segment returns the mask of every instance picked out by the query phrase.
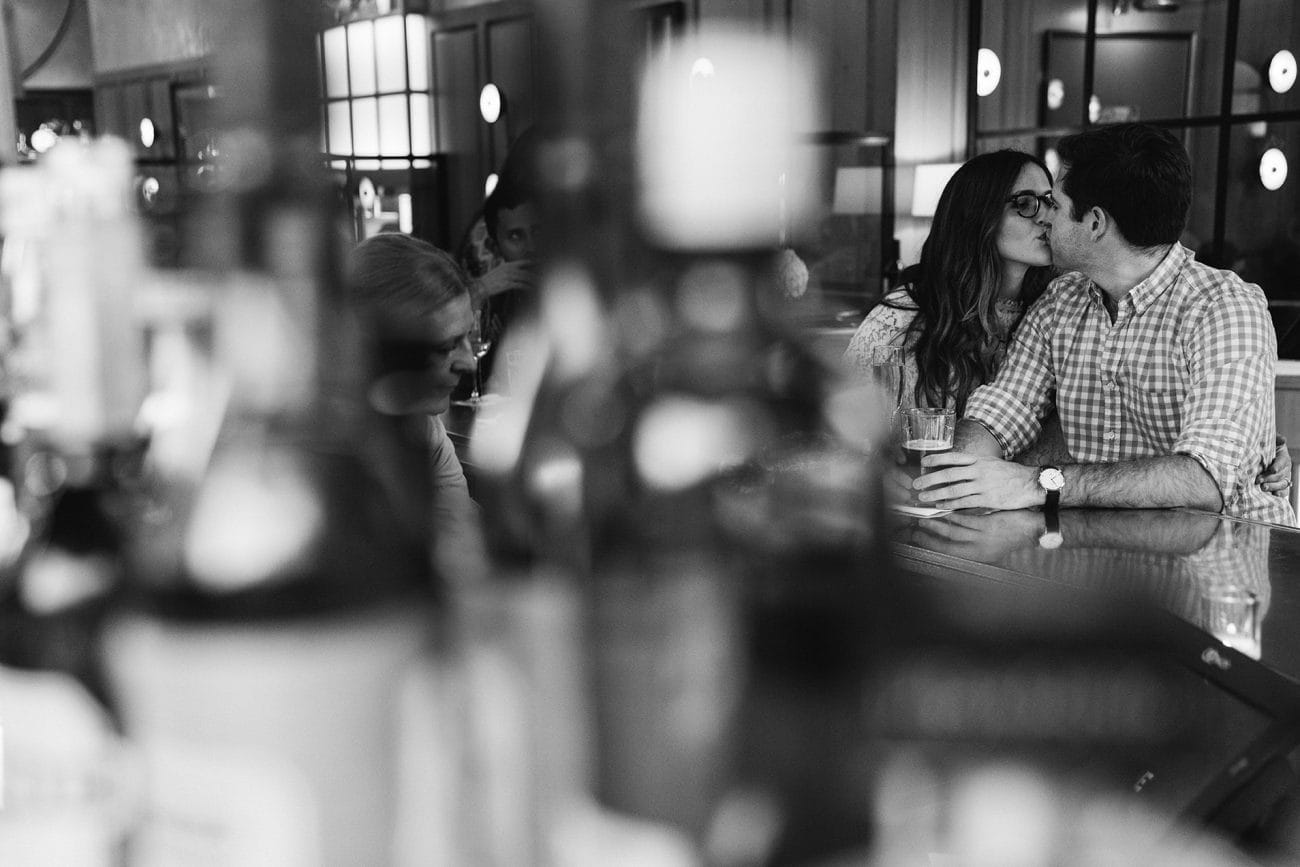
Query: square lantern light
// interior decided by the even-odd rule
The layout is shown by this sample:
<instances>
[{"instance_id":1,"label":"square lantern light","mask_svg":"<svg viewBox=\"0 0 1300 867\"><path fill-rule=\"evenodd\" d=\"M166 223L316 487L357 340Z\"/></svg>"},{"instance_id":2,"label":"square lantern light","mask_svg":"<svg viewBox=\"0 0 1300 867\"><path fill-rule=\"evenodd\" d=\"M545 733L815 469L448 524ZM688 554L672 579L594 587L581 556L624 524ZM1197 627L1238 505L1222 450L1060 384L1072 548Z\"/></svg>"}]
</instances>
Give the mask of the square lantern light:
<instances>
[{"instance_id":1,"label":"square lantern light","mask_svg":"<svg viewBox=\"0 0 1300 867\"><path fill-rule=\"evenodd\" d=\"M332 168L354 168L364 170L428 168L435 150L435 140L429 19L419 14L393 14L354 21L324 30L319 36L323 101L322 148Z\"/></svg>"}]
</instances>

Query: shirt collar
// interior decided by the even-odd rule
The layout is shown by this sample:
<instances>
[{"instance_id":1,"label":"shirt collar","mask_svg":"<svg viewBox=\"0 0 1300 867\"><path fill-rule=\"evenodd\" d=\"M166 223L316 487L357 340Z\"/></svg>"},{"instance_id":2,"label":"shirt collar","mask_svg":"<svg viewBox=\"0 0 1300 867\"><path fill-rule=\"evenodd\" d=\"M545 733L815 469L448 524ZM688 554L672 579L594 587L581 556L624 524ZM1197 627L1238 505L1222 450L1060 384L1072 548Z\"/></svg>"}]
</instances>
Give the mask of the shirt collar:
<instances>
[{"instance_id":1,"label":"shirt collar","mask_svg":"<svg viewBox=\"0 0 1300 867\"><path fill-rule=\"evenodd\" d=\"M1162 294L1172 286L1183 269L1190 255L1189 251L1179 243L1175 242L1165 256L1149 276L1131 289L1128 296L1133 306L1135 314L1141 314Z\"/></svg>"},{"instance_id":2,"label":"shirt collar","mask_svg":"<svg viewBox=\"0 0 1300 867\"><path fill-rule=\"evenodd\" d=\"M1133 287L1120 302L1121 307L1127 300L1132 306L1136 315L1144 312L1157 298L1171 287L1192 253L1179 243L1175 242L1165 256L1149 276ZM1091 298L1098 303L1104 303L1102 289L1084 275L1080 275L1085 282Z\"/></svg>"}]
</instances>

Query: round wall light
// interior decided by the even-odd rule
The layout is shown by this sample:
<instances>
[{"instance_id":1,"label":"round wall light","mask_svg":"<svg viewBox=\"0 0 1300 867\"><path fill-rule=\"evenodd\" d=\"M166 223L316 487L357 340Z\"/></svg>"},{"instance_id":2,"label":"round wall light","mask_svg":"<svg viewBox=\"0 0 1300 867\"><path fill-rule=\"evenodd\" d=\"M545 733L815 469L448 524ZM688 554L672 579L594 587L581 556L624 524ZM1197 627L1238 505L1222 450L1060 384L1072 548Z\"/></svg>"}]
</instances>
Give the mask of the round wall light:
<instances>
[{"instance_id":1,"label":"round wall light","mask_svg":"<svg viewBox=\"0 0 1300 867\"><path fill-rule=\"evenodd\" d=\"M484 121L490 124L496 123L502 114L504 105L504 97L497 85L488 82L480 91L479 100L480 114Z\"/></svg>"},{"instance_id":2,"label":"round wall light","mask_svg":"<svg viewBox=\"0 0 1300 867\"><path fill-rule=\"evenodd\" d=\"M1282 187L1287 177L1288 167L1286 156L1280 148L1270 147L1261 156L1259 164L1259 174L1261 182L1267 190L1274 191Z\"/></svg>"},{"instance_id":3,"label":"round wall light","mask_svg":"<svg viewBox=\"0 0 1300 867\"><path fill-rule=\"evenodd\" d=\"M1291 51L1284 49L1277 52L1272 58L1269 65L1268 76L1270 85L1274 91L1280 94L1289 91L1295 83L1297 72L1297 60Z\"/></svg>"},{"instance_id":4,"label":"round wall light","mask_svg":"<svg viewBox=\"0 0 1300 867\"><path fill-rule=\"evenodd\" d=\"M152 119L145 117L140 120L139 127L139 139L143 147L150 148L154 145L156 138L156 129Z\"/></svg>"},{"instance_id":5,"label":"round wall light","mask_svg":"<svg viewBox=\"0 0 1300 867\"><path fill-rule=\"evenodd\" d=\"M1000 82L1001 72L1000 60L994 51L986 48L980 48L977 56L976 91L979 96L987 96L994 92Z\"/></svg>"}]
</instances>

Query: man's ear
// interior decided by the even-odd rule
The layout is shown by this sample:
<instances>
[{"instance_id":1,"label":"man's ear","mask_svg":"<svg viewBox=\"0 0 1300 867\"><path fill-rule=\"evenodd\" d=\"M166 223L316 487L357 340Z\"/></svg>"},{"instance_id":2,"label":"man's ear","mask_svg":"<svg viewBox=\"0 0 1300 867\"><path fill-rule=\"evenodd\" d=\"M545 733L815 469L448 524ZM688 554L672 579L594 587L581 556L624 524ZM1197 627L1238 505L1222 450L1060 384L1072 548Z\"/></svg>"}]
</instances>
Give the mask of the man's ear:
<instances>
[{"instance_id":1,"label":"man's ear","mask_svg":"<svg viewBox=\"0 0 1300 867\"><path fill-rule=\"evenodd\" d=\"M1089 210L1085 220L1090 236L1094 241L1099 240L1107 234L1111 227L1109 214L1099 207L1095 206Z\"/></svg>"}]
</instances>

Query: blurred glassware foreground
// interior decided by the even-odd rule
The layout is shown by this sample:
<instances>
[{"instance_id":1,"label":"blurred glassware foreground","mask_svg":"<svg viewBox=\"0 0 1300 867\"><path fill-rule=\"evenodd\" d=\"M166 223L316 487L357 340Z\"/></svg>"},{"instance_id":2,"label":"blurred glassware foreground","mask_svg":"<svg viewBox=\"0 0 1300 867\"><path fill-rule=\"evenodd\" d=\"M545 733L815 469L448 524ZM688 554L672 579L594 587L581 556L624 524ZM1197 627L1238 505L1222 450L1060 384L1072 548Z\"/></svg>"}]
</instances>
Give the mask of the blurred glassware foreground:
<instances>
[{"instance_id":1,"label":"blurred glassware foreground","mask_svg":"<svg viewBox=\"0 0 1300 867\"><path fill-rule=\"evenodd\" d=\"M126 201L130 172L119 144L62 142L27 175L0 171L7 385L12 504L1 496L0 714L6 731L0 862L29 865L556 865L1035 864L1047 862L1233 864L1226 848L1124 809L1058 767L1075 749L1167 743L1169 707L1148 699L1136 721L1120 703L1092 703L1159 680L1135 655L1147 637L1119 629L1110 612L1024 604L898 574L877 477L895 396L838 379L783 317L790 291L788 244L814 181L796 143L817 109L817 85L785 40L748 32L701 39L652 59L635 119L604 52L629 42L610 3L539 2L542 34L563 51L552 97L559 127L543 149L556 248L544 268L538 317L506 338L516 358L506 403L474 432L472 454L496 561L489 583L431 574L422 444L406 425L371 414L363 398L368 349L343 304L337 214L312 157L317 139L307 2L238 2L225 51L221 165L190 221L194 271L147 273Z\"/></svg>"}]
</instances>

